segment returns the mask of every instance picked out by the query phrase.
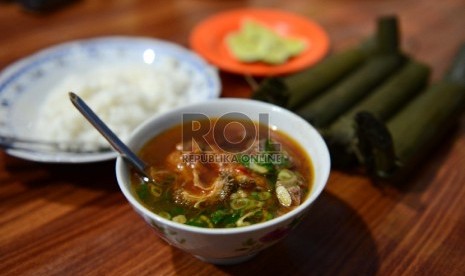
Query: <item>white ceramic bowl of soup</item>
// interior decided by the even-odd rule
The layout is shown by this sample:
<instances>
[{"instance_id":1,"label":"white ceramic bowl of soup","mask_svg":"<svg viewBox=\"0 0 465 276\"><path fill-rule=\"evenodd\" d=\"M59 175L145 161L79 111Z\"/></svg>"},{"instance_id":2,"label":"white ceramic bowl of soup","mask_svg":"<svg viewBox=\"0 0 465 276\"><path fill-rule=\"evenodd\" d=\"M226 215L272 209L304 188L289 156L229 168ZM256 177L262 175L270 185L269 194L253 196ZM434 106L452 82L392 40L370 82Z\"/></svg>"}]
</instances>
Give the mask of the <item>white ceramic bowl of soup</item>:
<instances>
[{"instance_id":1,"label":"white ceramic bowl of soup","mask_svg":"<svg viewBox=\"0 0 465 276\"><path fill-rule=\"evenodd\" d=\"M137 213L152 227L161 238L170 244L195 256L204 261L216 264L232 264L241 262L253 257L260 251L276 243L289 234L294 227L302 220L312 204L324 189L330 172L330 157L326 144L316 129L298 116L288 110L267 103L246 99L222 98L185 106L160 115L155 116L147 120L134 131L128 142L129 147L137 152L151 139L166 130L183 122L183 114L201 114L208 117L216 118L233 114L239 114L258 122L263 114L268 118L269 127L275 128L293 138L310 158L313 166L313 182L308 195L302 203L290 212L265 222L237 228L204 228L182 224L167 219L152 212L139 202L131 187L131 170L120 156L116 161L116 174L118 183L124 195ZM315 208L313 212L319 212Z\"/></svg>"}]
</instances>

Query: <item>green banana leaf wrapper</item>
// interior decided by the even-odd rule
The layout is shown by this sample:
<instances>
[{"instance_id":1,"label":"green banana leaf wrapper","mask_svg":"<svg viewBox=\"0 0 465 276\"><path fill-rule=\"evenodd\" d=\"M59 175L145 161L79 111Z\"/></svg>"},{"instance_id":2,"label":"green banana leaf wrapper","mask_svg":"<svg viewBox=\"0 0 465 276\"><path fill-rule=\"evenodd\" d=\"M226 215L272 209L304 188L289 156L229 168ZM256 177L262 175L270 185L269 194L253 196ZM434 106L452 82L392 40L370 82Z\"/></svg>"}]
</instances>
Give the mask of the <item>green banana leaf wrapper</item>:
<instances>
[{"instance_id":1,"label":"green banana leaf wrapper","mask_svg":"<svg viewBox=\"0 0 465 276\"><path fill-rule=\"evenodd\" d=\"M361 159L357 155L356 144L357 134L355 118L356 114L363 111L369 112L383 122L390 118L408 102L417 95L427 84L431 69L424 64L414 60L410 61L379 87L345 113L326 129L322 131L331 151L333 162L337 167L343 167L358 164L357 159Z\"/></svg>"},{"instance_id":2,"label":"green banana leaf wrapper","mask_svg":"<svg viewBox=\"0 0 465 276\"><path fill-rule=\"evenodd\" d=\"M358 148L364 159L364 164L371 175L378 179L386 179L398 182L404 182L409 175L441 141L458 119L465 109L465 61L465 45L463 45L457 56L453 65L442 81L433 84L385 123L382 122L369 112L361 112L356 115L358 143Z\"/></svg>"}]
</instances>

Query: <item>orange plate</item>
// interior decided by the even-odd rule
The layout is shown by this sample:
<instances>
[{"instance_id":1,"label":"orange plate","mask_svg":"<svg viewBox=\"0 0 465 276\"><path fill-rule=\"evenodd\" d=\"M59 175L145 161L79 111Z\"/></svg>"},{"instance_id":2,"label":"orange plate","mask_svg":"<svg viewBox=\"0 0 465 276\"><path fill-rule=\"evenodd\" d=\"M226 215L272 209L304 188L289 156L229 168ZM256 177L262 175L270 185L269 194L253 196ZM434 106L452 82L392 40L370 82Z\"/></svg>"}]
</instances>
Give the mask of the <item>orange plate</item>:
<instances>
[{"instance_id":1,"label":"orange plate","mask_svg":"<svg viewBox=\"0 0 465 276\"><path fill-rule=\"evenodd\" d=\"M287 12L270 9L239 9L221 13L208 18L196 26L193 30L190 36L190 44L192 49L201 55L213 64L226 71L241 74L257 76L268 76L285 74L297 71L313 65L325 56L329 47L329 40L327 35L323 28L316 23L304 17ZM241 62L234 58L230 53L226 44L225 39L228 34L239 29L244 19L252 19L272 28L282 35L302 39L306 41L307 47L302 53L297 56L290 59L285 63L280 65L270 65L258 62L250 63Z\"/></svg>"}]
</instances>

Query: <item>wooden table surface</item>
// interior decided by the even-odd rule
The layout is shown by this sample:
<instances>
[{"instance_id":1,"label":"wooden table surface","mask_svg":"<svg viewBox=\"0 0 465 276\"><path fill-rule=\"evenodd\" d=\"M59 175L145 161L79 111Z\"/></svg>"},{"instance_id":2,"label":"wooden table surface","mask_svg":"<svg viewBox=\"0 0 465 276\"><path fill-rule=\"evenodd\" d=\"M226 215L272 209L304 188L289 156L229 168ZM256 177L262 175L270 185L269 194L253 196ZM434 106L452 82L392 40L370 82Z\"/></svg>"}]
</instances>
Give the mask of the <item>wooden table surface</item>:
<instances>
[{"instance_id":1,"label":"wooden table surface","mask_svg":"<svg viewBox=\"0 0 465 276\"><path fill-rule=\"evenodd\" d=\"M377 187L364 176L333 170L326 189L304 221L292 235L248 262L232 266L217 266L205 263L165 243L135 214L120 192L115 179L113 161L82 165L46 164L17 159L0 151L0 275L9 275L261 275L265 273L272 275L465 275L465 117L461 116L459 123L438 148L433 152L408 183L400 187L391 186ZM399 15L402 32L402 47L408 53L432 66L434 81L443 74L459 45L465 41L465 2L461 0L402 0L380 1L243 0L101 1L81 1L47 14L26 13L13 1L0 1L0 69L19 59L45 47L69 40L107 35L134 35L160 38L187 46L188 36L193 26L208 16L229 9L243 7L273 7L301 14L317 21L326 29L330 37L333 51L347 48L373 32L375 19L380 15L395 14ZM249 97L250 89L243 77L221 72L224 89L223 97Z\"/></svg>"}]
</instances>

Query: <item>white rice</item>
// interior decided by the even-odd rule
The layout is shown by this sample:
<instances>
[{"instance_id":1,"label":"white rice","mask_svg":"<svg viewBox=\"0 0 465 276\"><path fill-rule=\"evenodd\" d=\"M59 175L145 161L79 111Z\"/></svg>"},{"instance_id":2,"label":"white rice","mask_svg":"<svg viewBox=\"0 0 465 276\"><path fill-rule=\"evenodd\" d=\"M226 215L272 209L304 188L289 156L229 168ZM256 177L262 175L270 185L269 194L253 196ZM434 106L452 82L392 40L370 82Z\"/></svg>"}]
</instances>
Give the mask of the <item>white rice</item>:
<instances>
[{"instance_id":1,"label":"white rice","mask_svg":"<svg viewBox=\"0 0 465 276\"><path fill-rule=\"evenodd\" d=\"M173 59L167 59L155 67L144 64L119 64L97 68L74 75L70 75L60 81L48 95L40 109L35 128L35 136L48 141L66 142L85 145L85 149L93 149L109 145L101 136L87 121L72 104L69 99L68 92L73 91L83 99L108 126L124 141L126 140L135 127L154 114L168 110L179 105L195 101L189 92L190 88L198 90L205 86L204 80L195 72L182 69Z\"/></svg>"}]
</instances>

